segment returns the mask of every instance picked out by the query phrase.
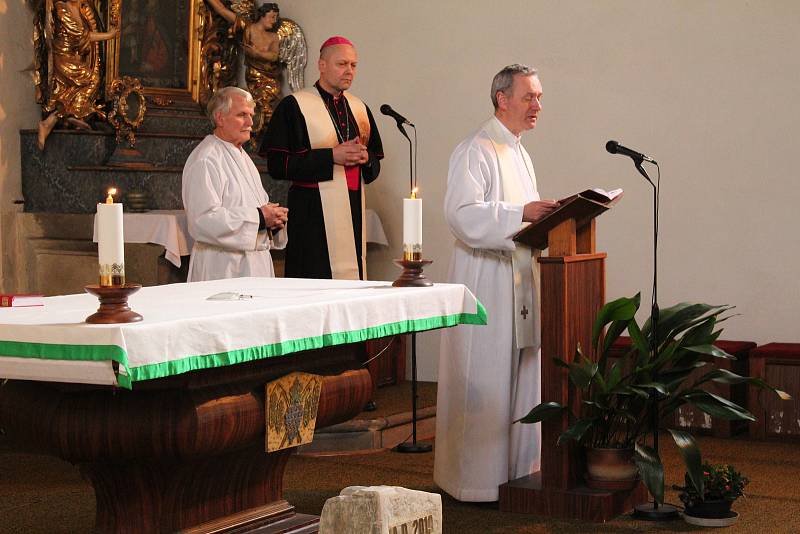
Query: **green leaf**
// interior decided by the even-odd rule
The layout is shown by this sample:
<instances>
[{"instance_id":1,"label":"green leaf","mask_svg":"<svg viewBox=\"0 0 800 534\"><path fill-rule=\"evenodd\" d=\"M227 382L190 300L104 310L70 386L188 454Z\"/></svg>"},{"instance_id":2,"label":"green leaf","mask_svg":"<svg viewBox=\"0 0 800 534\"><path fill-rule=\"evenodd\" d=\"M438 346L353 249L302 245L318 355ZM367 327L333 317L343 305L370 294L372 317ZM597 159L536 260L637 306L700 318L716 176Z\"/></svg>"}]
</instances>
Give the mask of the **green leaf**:
<instances>
[{"instance_id":1,"label":"green leaf","mask_svg":"<svg viewBox=\"0 0 800 534\"><path fill-rule=\"evenodd\" d=\"M717 316L731 308L731 306L723 305L711 305L700 303L686 303L684 302L660 311L658 326L658 340L661 341L673 338L680 334L681 332L707 320L706 314L713 316ZM643 329L643 331L648 338L651 334L651 323L648 321Z\"/></svg>"},{"instance_id":2,"label":"green leaf","mask_svg":"<svg viewBox=\"0 0 800 534\"><path fill-rule=\"evenodd\" d=\"M595 418L584 418L577 421L558 437L557 445L561 445L564 441L572 439L576 441L580 441L587 430L593 426L596 420Z\"/></svg>"},{"instance_id":3,"label":"green leaf","mask_svg":"<svg viewBox=\"0 0 800 534\"><path fill-rule=\"evenodd\" d=\"M569 364L563 360L559 358L553 356L552 360L556 366L569 369ZM578 346L578 351L580 351L580 346Z\"/></svg>"},{"instance_id":4,"label":"green leaf","mask_svg":"<svg viewBox=\"0 0 800 534\"><path fill-rule=\"evenodd\" d=\"M663 395L667 397L669 393L664 384L656 382L651 382L647 383L637 384L637 387L642 388L654 389Z\"/></svg>"},{"instance_id":5,"label":"green leaf","mask_svg":"<svg viewBox=\"0 0 800 534\"><path fill-rule=\"evenodd\" d=\"M640 299L640 295L638 292L633 298L623 297L610 302L601 307L593 324L592 339L593 348L597 349L599 337L606 325L614 321L623 321L632 319L635 315L639 307Z\"/></svg>"},{"instance_id":6,"label":"green leaf","mask_svg":"<svg viewBox=\"0 0 800 534\"><path fill-rule=\"evenodd\" d=\"M686 465L688 475L692 483L700 495L704 495L704 479L702 467L701 454L698 445L690 433L684 431L668 429L673 438Z\"/></svg>"},{"instance_id":7,"label":"green leaf","mask_svg":"<svg viewBox=\"0 0 800 534\"><path fill-rule=\"evenodd\" d=\"M649 399L650 397L650 393L646 390L639 388L637 383L637 386L630 386L628 389L634 394L644 399Z\"/></svg>"},{"instance_id":8,"label":"green leaf","mask_svg":"<svg viewBox=\"0 0 800 534\"><path fill-rule=\"evenodd\" d=\"M638 443L635 446L635 462L639 470L640 476L656 502L663 505L664 499L664 469L658 453L651 448Z\"/></svg>"},{"instance_id":9,"label":"green leaf","mask_svg":"<svg viewBox=\"0 0 800 534\"><path fill-rule=\"evenodd\" d=\"M737 374L725 369L717 368L703 375L694 385L695 387L709 381L726 384L737 384L746 383L754 387L767 390L774 392L777 396L783 400L791 400L791 395L770 385L760 378L743 376Z\"/></svg>"},{"instance_id":10,"label":"green leaf","mask_svg":"<svg viewBox=\"0 0 800 534\"><path fill-rule=\"evenodd\" d=\"M716 321L716 317L710 316L705 319L687 331L681 339L681 345L686 346L708 344L712 344L712 334Z\"/></svg>"},{"instance_id":11,"label":"green leaf","mask_svg":"<svg viewBox=\"0 0 800 534\"><path fill-rule=\"evenodd\" d=\"M717 368L701 376L694 385L695 387L700 385L709 381L725 384L739 384L752 381L751 378L742 376L725 369Z\"/></svg>"},{"instance_id":12,"label":"green leaf","mask_svg":"<svg viewBox=\"0 0 800 534\"><path fill-rule=\"evenodd\" d=\"M740 406L724 398L703 390L696 389L681 395L688 402L713 417L729 420L741 420L756 421L755 417L749 412Z\"/></svg>"},{"instance_id":13,"label":"green leaf","mask_svg":"<svg viewBox=\"0 0 800 534\"><path fill-rule=\"evenodd\" d=\"M645 361L646 361L651 349L649 341L644 336L635 320L632 320L628 325L628 333L631 338L633 347L634 346L639 354L639 358L637 361L637 366L643 365Z\"/></svg>"},{"instance_id":14,"label":"green leaf","mask_svg":"<svg viewBox=\"0 0 800 534\"><path fill-rule=\"evenodd\" d=\"M515 423L520 422L524 424L530 424L539 422L550 418L563 412L564 407L558 403L554 402L548 402L537 405L527 415L513 422Z\"/></svg>"},{"instance_id":15,"label":"green leaf","mask_svg":"<svg viewBox=\"0 0 800 534\"><path fill-rule=\"evenodd\" d=\"M711 344L701 345L690 346L684 347L686 350L719 358L734 360L736 360L735 356L734 356L715 346Z\"/></svg>"},{"instance_id":16,"label":"green leaf","mask_svg":"<svg viewBox=\"0 0 800 534\"><path fill-rule=\"evenodd\" d=\"M569 367L569 375L570 379L575 386L580 389L585 389L589 386L596 375L597 375L598 367L597 363L582 357L582 360L578 362L573 362Z\"/></svg>"},{"instance_id":17,"label":"green leaf","mask_svg":"<svg viewBox=\"0 0 800 534\"><path fill-rule=\"evenodd\" d=\"M612 365L611 369L608 374L607 385L609 391L613 391L620 383L622 378L620 366L622 362L618 361Z\"/></svg>"}]
</instances>

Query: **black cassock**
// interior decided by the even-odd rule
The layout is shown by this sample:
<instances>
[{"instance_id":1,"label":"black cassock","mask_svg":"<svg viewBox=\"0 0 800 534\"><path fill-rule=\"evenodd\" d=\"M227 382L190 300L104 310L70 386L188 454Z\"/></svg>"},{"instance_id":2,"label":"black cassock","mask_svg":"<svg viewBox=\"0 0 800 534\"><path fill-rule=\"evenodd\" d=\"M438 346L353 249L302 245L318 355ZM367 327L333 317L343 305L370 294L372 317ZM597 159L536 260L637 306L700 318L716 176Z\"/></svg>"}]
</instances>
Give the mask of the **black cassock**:
<instances>
[{"instance_id":1,"label":"black cassock","mask_svg":"<svg viewBox=\"0 0 800 534\"><path fill-rule=\"evenodd\" d=\"M285 277L331 279L331 273L322 206L318 188L303 186L333 179L333 148L311 149L307 127L296 99L290 95L282 100L274 111L259 152L267 161L269 173L273 179L293 181L288 197L289 218L285 268ZM344 96L336 100L316 83L316 87L325 103L334 126L340 143L359 136L358 126ZM367 107L367 113L370 125L370 136L367 146L369 161L359 166L361 178L365 184L373 182L379 175L383 149L379 133L371 111ZM348 190L354 231L354 238L360 276L363 280L362 263L362 222L360 191Z\"/></svg>"}]
</instances>

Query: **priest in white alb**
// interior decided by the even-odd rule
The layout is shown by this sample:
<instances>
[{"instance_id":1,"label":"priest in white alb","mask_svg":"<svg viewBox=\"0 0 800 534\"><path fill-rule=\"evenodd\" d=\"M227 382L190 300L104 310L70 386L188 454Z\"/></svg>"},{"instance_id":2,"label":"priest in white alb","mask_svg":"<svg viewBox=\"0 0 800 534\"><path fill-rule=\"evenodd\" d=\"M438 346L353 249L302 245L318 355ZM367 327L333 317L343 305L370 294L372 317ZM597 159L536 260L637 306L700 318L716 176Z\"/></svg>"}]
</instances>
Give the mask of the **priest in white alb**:
<instances>
[{"instance_id":1,"label":"priest in white alb","mask_svg":"<svg viewBox=\"0 0 800 534\"><path fill-rule=\"evenodd\" d=\"M214 94L208 104L208 114L214 124L214 131L200 142L185 163L182 180L182 197L187 216L189 233L195 241L191 254L188 282L238 277L271 277L275 274L269 249L285 247L287 241L286 226L289 210L269 201L269 197L262 184L259 171L242 146L250 139L255 104L251 95L246 91L237 87L225 87Z\"/></svg>"},{"instance_id":2,"label":"priest in white alb","mask_svg":"<svg viewBox=\"0 0 800 534\"><path fill-rule=\"evenodd\" d=\"M439 487L460 501L497 501L499 485L539 469L541 425L512 424L540 402L540 331L537 257L540 252L514 242L512 237L527 224L534 224L559 206L556 201L540 200L531 158L520 142L522 133L535 127L541 107L542 88L535 69L517 64L503 68L493 79L491 94L495 114L455 149L450 160L444 215L456 239L447 281L466 285L485 306L489 323L485 326L461 326L443 331L439 364L434 478Z\"/></svg>"}]
</instances>

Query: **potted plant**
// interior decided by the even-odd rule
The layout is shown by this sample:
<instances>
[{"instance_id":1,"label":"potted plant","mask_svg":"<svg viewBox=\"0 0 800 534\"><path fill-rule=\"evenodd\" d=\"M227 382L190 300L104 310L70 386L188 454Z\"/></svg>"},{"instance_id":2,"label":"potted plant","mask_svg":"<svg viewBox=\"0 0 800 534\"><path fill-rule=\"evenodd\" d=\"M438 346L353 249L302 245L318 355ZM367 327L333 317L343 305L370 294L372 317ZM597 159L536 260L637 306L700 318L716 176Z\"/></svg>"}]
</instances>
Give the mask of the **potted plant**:
<instances>
[{"instance_id":1,"label":"potted plant","mask_svg":"<svg viewBox=\"0 0 800 534\"><path fill-rule=\"evenodd\" d=\"M631 461L636 463L641 478L656 501L663 504L664 490L663 465L657 452L644 443L655 422L667 420L681 405L690 404L714 417L754 421L755 417L744 408L701 387L709 381L731 384L745 383L774 392L784 399L791 397L756 378L743 376L715 366L714 359L735 357L714 346L721 332L717 325L726 319L731 306L683 303L661 310L655 332L649 319L641 328L634 317L640 306L640 294L611 301L600 309L593 325L592 342L597 359L586 358L579 347L571 360L554 358L555 363L564 368L575 391L575 401L565 405L550 401L539 404L517 422L534 423L567 412L571 425L559 436L558 445L568 440L575 440L586 448L590 484L608 483L607 489L617 489L637 483ZM679 449L686 465L687 474L698 488L703 483L699 448L689 432L668 429ZM632 340L632 349L614 361L610 357L610 350L615 340L626 331ZM605 459L613 449L622 450L620 468L596 467L593 462L595 455ZM622 481L607 481L615 472L622 477ZM651 347L657 341L657 358ZM696 380L697 368L704 371Z\"/></svg>"},{"instance_id":2,"label":"potted plant","mask_svg":"<svg viewBox=\"0 0 800 534\"><path fill-rule=\"evenodd\" d=\"M679 498L684 503L684 519L691 524L706 526L726 526L733 523L739 515L731 511L731 506L735 500L744 495L743 490L749 480L729 464L712 464L705 461L702 465L702 477L698 486L688 473L685 476L684 486L675 486L674 489L680 490Z\"/></svg>"}]
</instances>

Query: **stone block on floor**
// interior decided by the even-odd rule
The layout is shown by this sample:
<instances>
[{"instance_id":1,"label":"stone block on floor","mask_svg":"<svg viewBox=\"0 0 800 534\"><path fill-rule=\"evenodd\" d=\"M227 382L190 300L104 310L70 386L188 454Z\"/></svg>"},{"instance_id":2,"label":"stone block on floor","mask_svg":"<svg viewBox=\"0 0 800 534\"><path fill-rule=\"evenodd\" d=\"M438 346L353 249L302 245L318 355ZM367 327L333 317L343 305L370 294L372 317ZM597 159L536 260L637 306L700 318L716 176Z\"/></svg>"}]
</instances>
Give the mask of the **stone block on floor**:
<instances>
[{"instance_id":1,"label":"stone block on floor","mask_svg":"<svg viewBox=\"0 0 800 534\"><path fill-rule=\"evenodd\" d=\"M323 507L319 527L319 534L340 534L346 532L350 534L442 534L442 507L441 496L437 494L391 486L351 486L342 490L339 496L328 499Z\"/></svg>"}]
</instances>

